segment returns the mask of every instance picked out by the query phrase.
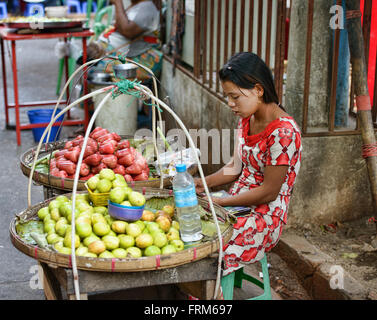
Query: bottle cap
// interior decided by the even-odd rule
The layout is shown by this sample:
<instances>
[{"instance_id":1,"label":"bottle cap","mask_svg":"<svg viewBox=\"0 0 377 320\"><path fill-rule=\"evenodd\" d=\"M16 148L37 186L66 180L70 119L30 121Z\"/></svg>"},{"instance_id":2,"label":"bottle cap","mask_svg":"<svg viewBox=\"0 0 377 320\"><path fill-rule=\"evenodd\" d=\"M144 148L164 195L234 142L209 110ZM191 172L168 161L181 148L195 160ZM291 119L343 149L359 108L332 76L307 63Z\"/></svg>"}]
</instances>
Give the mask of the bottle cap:
<instances>
[{"instance_id":1,"label":"bottle cap","mask_svg":"<svg viewBox=\"0 0 377 320\"><path fill-rule=\"evenodd\" d=\"M184 164L177 164L176 167L176 171L179 172L185 172L186 170L186 165Z\"/></svg>"}]
</instances>

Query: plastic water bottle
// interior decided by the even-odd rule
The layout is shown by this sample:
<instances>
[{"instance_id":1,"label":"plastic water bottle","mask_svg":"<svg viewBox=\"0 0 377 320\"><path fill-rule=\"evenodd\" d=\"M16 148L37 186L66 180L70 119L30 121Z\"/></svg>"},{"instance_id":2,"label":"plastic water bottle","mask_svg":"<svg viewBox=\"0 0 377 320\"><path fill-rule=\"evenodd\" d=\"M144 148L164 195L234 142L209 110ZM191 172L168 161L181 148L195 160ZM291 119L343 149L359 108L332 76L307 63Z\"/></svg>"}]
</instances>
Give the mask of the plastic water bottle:
<instances>
[{"instance_id":1,"label":"plastic water bottle","mask_svg":"<svg viewBox=\"0 0 377 320\"><path fill-rule=\"evenodd\" d=\"M173 189L175 200L175 204L177 212L178 220L180 227L180 234L183 242L194 242L198 241L203 237L199 210L194 181L191 175L186 170L186 164L176 164L176 170L177 172L173 180Z\"/></svg>"}]
</instances>

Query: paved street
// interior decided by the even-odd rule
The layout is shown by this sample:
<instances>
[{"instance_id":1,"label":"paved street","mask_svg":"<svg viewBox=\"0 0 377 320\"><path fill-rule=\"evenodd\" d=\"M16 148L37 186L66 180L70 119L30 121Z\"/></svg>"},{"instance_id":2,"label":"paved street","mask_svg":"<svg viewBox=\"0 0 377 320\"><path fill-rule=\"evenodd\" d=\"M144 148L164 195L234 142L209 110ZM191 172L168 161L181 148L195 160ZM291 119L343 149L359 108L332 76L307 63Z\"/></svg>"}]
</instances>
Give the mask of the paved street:
<instances>
[{"instance_id":1,"label":"paved street","mask_svg":"<svg viewBox=\"0 0 377 320\"><path fill-rule=\"evenodd\" d=\"M0 231L0 299L44 299L43 290L31 288L30 283L35 272L36 261L14 248L10 241L9 234L9 225L15 214L24 210L27 206L27 179L22 173L19 166L19 157L27 150L35 145L31 130L23 130L21 134L23 144L18 148L16 141L16 130L6 130L3 95L3 88L1 84L0 143L2 147L0 154L2 166L0 173L1 188L0 197L1 208L0 223L2 227ZM17 49L20 101L50 100L55 98L55 90L58 68L58 60L54 54L54 47L57 39L38 41L17 41ZM13 103L13 79L10 67L10 43L5 43L7 63L8 98ZM41 186L32 186L32 205L43 200L43 191ZM26 111L31 109L23 108L21 115L22 123L29 123ZM15 124L14 112L10 111L10 124ZM67 134L68 130L64 130L60 138Z\"/></svg>"}]
</instances>

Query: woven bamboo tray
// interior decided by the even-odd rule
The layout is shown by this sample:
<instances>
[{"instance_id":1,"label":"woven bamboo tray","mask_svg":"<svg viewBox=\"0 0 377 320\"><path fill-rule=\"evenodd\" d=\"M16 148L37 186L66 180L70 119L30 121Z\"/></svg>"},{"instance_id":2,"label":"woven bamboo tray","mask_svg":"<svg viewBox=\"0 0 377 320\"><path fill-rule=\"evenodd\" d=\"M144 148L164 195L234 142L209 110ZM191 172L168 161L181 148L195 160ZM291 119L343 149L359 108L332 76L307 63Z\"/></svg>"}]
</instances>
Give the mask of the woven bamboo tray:
<instances>
[{"instance_id":1,"label":"woven bamboo tray","mask_svg":"<svg viewBox=\"0 0 377 320\"><path fill-rule=\"evenodd\" d=\"M202 259L219 250L219 242L216 234L213 239L202 243L195 247L190 248L171 254L148 257L120 259L112 258L95 258L76 256L76 261L77 269L92 271L115 272L131 272L153 270L171 268ZM63 254L25 243L18 235L16 231L16 222L20 219L23 221L28 221L37 217L37 213L40 208L47 206L49 202L56 198L51 198L19 213L11 222L9 230L12 244L20 251L29 256L39 261L65 268L72 268L71 261L71 255ZM146 198L157 197L166 197L171 196L171 191L165 189L149 188L134 188L135 191L143 192ZM230 223L222 234L223 244L225 244L230 240L233 230L232 224ZM219 217L226 218L226 210L215 204L214 205L216 213ZM199 203L204 207L208 207L208 202L198 197Z\"/></svg>"},{"instance_id":2,"label":"woven bamboo tray","mask_svg":"<svg viewBox=\"0 0 377 320\"><path fill-rule=\"evenodd\" d=\"M32 180L38 184L69 192L72 192L74 183L74 179L63 178L57 177L47 174L35 171L34 172ZM36 148L34 147L22 154L20 158L20 167L24 175L29 178ZM43 144L38 157L41 158L49 154L50 152L63 149L67 140L63 140L52 143ZM160 188L160 180L158 177L157 179L144 181L134 181L130 183L130 187L141 187ZM85 182L87 181L78 180L77 191L86 191ZM163 188L168 187L172 185L172 178L163 178ZM187 171L192 175L196 174L198 170L197 165L193 165Z\"/></svg>"}]
</instances>

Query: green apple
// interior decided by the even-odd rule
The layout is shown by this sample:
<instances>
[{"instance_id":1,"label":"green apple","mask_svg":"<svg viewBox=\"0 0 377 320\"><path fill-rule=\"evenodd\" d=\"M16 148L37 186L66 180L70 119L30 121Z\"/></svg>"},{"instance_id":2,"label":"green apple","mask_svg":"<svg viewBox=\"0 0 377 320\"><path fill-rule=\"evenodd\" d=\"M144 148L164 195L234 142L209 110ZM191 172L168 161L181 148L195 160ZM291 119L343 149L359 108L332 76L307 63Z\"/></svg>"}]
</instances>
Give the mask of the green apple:
<instances>
[{"instance_id":1,"label":"green apple","mask_svg":"<svg viewBox=\"0 0 377 320\"><path fill-rule=\"evenodd\" d=\"M121 234L125 234L126 232L126 228L128 224L127 222L119 220L117 220L112 222L111 227L114 232Z\"/></svg>"},{"instance_id":2,"label":"green apple","mask_svg":"<svg viewBox=\"0 0 377 320\"><path fill-rule=\"evenodd\" d=\"M106 193L110 192L110 191L112 187L112 182L110 180L106 179L102 179L98 182L97 187L97 189L95 189L99 191L99 193Z\"/></svg>"},{"instance_id":3,"label":"green apple","mask_svg":"<svg viewBox=\"0 0 377 320\"><path fill-rule=\"evenodd\" d=\"M167 236L164 233L160 232L155 232L153 235L153 244L158 247L161 248L165 246L168 242Z\"/></svg>"},{"instance_id":4,"label":"green apple","mask_svg":"<svg viewBox=\"0 0 377 320\"><path fill-rule=\"evenodd\" d=\"M109 226L113 225L111 224L116 220L109 215L106 215L105 218L105 220Z\"/></svg>"},{"instance_id":5,"label":"green apple","mask_svg":"<svg viewBox=\"0 0 377 320\"><path fill-rule=\"evenodd\" d=\"M65 202L61 204L59 208L59 212L61 216L65 217L69 216L67 215L72 212L72 204L69 200L69 202Z\"/></svg>"},{"instance_id":6,"label":"green apple","mask_svg":"<svg viewBox=\"0 0 377 320\"><path fill-rule=\"evenodd\" d=\"M106 207L102 206L98 206L93 208L94 212L95 213L99 213L103 215L106 215L108 213L108 209Z\"/></svg>"},{"instance_id":7,"label":"green apple","mask_svg":"<svg viewBox=\"0 0 377 320\"><path fill-rule=\"evenodd\" d=\"M76 221L76 232L78 236L82 239L83 239L89 236L92 232L92 228L90 224L89 223L81 222L77 223Z\"/></svg>"},{"instance_id":8,"label":"green apple","mask_svg":"<svg viewBox=\"0 0 377 320\"><path fill-rule=\"evenodd\" d=\"M109 233L105 235L108 236L109 235L117 237L117 235L114 231L110 229ZM111 227L110 224L109 226Z\"/></svg>"},{"instance_id":9,"label":"green apple","mask_svg":"<svg viewBox=\"0 0 377 320\"><path fill-rule=\"evenodd\" d=\"M71 248L71 243L72 245L71 238L71 233L66 233L63 243L65 247L70 248ZM79 247L80 243L80 239L78 235L76 233L74 237L75 239L74 247L77 248Z\"/></svg>"},{"instance_id":10,"label":"green apple","mask_svg":"<svg viewBox=\"0 0 377 320\"><path fill-rule=\"evenodd\" d=\"M135 221L135 222L140 228L142 232L145 228L145 225L143 221L139 220Z\"/></svg>"},{"instance_id":11,"label":"green apple","mask_svg":"<svg viewBox=\"0 0 377 320\"><path fill-rule=\"evenodd\" d=\"M172 218L173 218L174 214L174 206L170 205L166 205L161 209L165 212Z\"/></svg>"},{"instance_id":12,"label":"green apple","mask_svg":"<svg viewBox=\"0 0 377 320\"><path fill-rule=\"evenodd\" d=\"M61 204L60 202L56 200L51 200L48 206L48 207L50 211L54 208L59 209L59 208Z\"/></svg>"},{"instance_id":13,"label":"green apple","mask_svg":"<svg viewBox=\"0 0 377 320\"><path fill-rule=\"evenodd\" d=\"M174 245L168 244L162 248L161 251L162 254L168 254L175 253L176 251L176 249Z\"/></svg>"},{"instance_id":14,"label":"green apple","mask_svg":"<svg viewBox=\"0 0 377 320\"><path fill-rule=\"evenodd\" d=\"M88 246L89 253L90 252L97 254L97 255L105 251L106 249L106 247L104 242L100 240L98 240L91 242Z\"/></svg>"},{"instance_id":15,"label":"green apple","mask_svg":"<svg viewBox=\"0 0 377 320\"><path fill-rule=\"evenodd\" d=\"M84 257L88 257L97 258L97 255L91 252L88 252L83 255Z\"/></svg>"},{"instance_id":16,"label":"green apple","mask_svg":"<svg viewBox=\"0 0 377 320\"><path fill-rule=\"evenodd\" d=\"M134 258L140 258L142 256L142 252L139 248L135 247L130 247L126 249L127 253L127 257Z\"/></svg>"},{"instance_id":17,"label":"green apple","mask_svg":"<svg viewBox=\"0 0 377 320\"><path fill-rule=\"evenodd\" d=\"M161 230L159 226L156 222L150 222L149 224L148 222L147 228L151 234L154 229L155 231L160 230Z\"/></svg>"},{"instance_id":18,"label":"green apple","mask_svg":"<svg viewBox=\"0 0 377 320\"><path fill-rule=\"evenodd\" d=\"M167 234L167 238L169 241L174 240L180 240L180 235L178 230L172 227L171 227L168 232Z\"/></svg>"},{"instance_id":19,"label":"green apple","mask_svg":"<svg viewBox=\"0 0 377 320\"><path fill-rule=\"evenodd\" d=\"M97 176L94 176L89 179L88 178L87 185L91 191L94 191L97 187L97 185L100 180L101 179Z\"/></svg>"},{"instance_id":20,"label":"green apple","mask_svg":"<svg viewBox=\"0 0 377 320\"><path fill-rule=\"evenodd\" d=\"M133 191L128 195L128 199L130 203L134 206L143 206L145 204L146 200L144 196L139 192Z\"/></svg>"},{"instance_id":21,"label":"green apple","mask_svg":"<svg viewBox=\"0 0 377 320\"><path fill-rule=\"evenodd\" d=\"M54 249L58 251L59 249L64 247L63 241L65 240L62 238L60 239L62 240L60 240L53 245Z\"/></svg>"},{"instance_id":22,"label":"green apple","mask_svg":"<svg viewBox=\"0 0 377 320\"><path fill-rule=\"evenodd\" d=\"M135 240L136 246L142 249L146 248L152 245L154 240L152 236L149 234L139 234L141 235L137 236Z\"/></svg>"},{"instance_id":23,"label":"green apple","mask_svg":"<svg viewBox=\"0 0 377 320\"><path fill-rule=\"evenodd\" d=\"M71 248L65 247L60 247L56 249L58 250L57 251L62 254L65 254L70 255L71 253Z\"/></svg>"},{"instance_id":24,"label":"green apple","mask_svg":"<svg viewBox=\"0 0 377 320\"><path fill-rule=\"evenodd\" d=\"M161 253L161 249L158 247L154 245L150 245L152 246L147 247L144 252L144 255L147 256L151 256L160 255Z\"/></svg>"},{"instance_id":25,"label":"green apple","mask_svg":"<svg viewBox=\"0 0 377 320\"><path fill-rule=\"evenodd\" d=\"M138 237L141 233L142 232L139 226L135 223L129 223L126 228L126 230L127 234L133 236L134 238Z\"/></svg>"},{"instance_id":26,"label":"green apple","mask_svg":"<svg viewBox=\"0 0 377 320\"><path fill-rule=\"evenodd\" d=\"M119 247L119 245L120 241L118 237L109 235L105 235L107 236L102 237L102 240L105 244L107 250L113 250Z\"/></svg>"},{"instance_id":27,"label":"green apple","mask_svg":"<svg viewBox=\"0 0 377 320\"><path fill-rule=\"evenodd\" d=\"M53 220L57 222L60 218L61 217L59 211L59 209L57 208L53 208L50 210L50 214L52 219Z\"/></svg>"},{"instance_id":28,"label":"green apple","mask_svg":"<svg viewBox=\"0 0 377 320\"><path fill-rule=\"evenodd\" d=\"M99 222L107 223L106 219L105 218L102 214L98 213L93 213L91 217L91 219L92 225L93 225Z\"/></svg>"},{"instance_id":29,"label":"green apple","mask_svg":"<svg viewBox=\"0 0 377 320\"><path fill-rule=\"evenodd\" d=\"M119 236L118 236L120 241L119 245L121 246L119 247L126 249L135 245L135 238L129 235L125 235L123 234Z\"/></svg>"},{"instance_id":30,"label":"green apple","mask_svg":"<svg viewBox=\"0 0 377 320\"><path fill-rule=\"evenodd\" d=\"M106 179L112 181L115 179L115 175L114 171L108 168L104 169L102 169L99 174L99 178L102 179Z\"/></svg>"},{"instance_id":31,"label":"green apple","mask_svg":"<svg viewBox=\"0 0 377 320\"><path fill-rule=\"evenodd\" d=\"M171 223L168 217L164 216L159 216L155 221L164 232L168 232L171 226Z\"/></svg>"},{"instance_id":32,"label":"green apple","mask_svg":"<svg viewBox=\"0 0 377 320\"><path fill-rule=\"evenodd\" d=\"M62 240L62 236L61 238L58 234L54 233L51 233L47 235L46 239L49 245L50 244L54 244Z\"/></svg>"},{"instance_id":33,"label":"green apple","mask_svg":"<svg viewBox=\"0 0 377 320\"><path fill-rule=\"evenodd\" d=\"M78 193L80 194L76 194L76 200L81 200L85 201L89 203L90 201L89 194L87 193Z\"/></svg>"},{"instance_id":34,"label":"green apple","mask_svg":"<svg viewBox=\"0 0 377 320\"><path fill-rule=\"evenodd\" d=\"M174 220L172 222L172 227L178 230L180 229L179 224L179 222Z\"/></svg>"},{"instance_id":35,"label":"green apple","mask_svg":"<svg viewBox=\"0 0 377 320\"><path fill-rule=\"evenodd\" d=\"M123 182L126 182L125 178L121 174L117 174L116 172L115 177L116 178L114 179L119 180ZM127 187L127 182L126 185Z\"/></svg>"},{"instance_id":36,"label":"green apple","mask_svg":"<svg viewBox=\"0 0 377 320\"><path fill-rule=\"evenodd\" d=\"M93 208L88 202L84 201L78 201L80 202L76 202L76 207L78 211L83 212L89 210L91 214L92 213L94 212L94 210Z\"/></svg>"},{"instance_id":37,"label":"green apple","mask_svg":"<svg viewBox=\"0 0 377 320\"><path fill-rule=\"evenodd\" d=\"M69 200L66 196L62 195L60 195L56 197L55 200L61 203L61 204L65 202L68 202Z\"/></svg>"},{"instance_id":38,"label":"green apple","mask_svg":"<svg viewBox=\"0 0 377 320\"><path fill-rule=\"evenodd\" d=\"M115 258L115 257L110 251L106 250L104 252L100 253L98 257L101 258Z\"/></svg>"},{"instance_id":39,"label":"green apple","mask_svg":"<svg viewBox=\"0 0 377 320\"><path fill-rule=\"evenodd\" d=\"M124 206L132 207L132 205L127 199L126 201L124 201L120 204Z\"/></svg>"},{"instance_id":40,"label":"green apple","mask_svg":"<svg viewBox=\"0 0 377 320\"><path fill-rule=\"evenodd\" d=\"M113 254L115 258L123 259L127 257L127 251L125 249L121 248L117 248L117 249L112 250L112 254Z\"/></svg>"},{"instance_id":41,"label":"green apple","mask_svg":"<svg viewBox=\"0 0 377 320\"><path fill-rule=\"evenodd\" d=\"M49 209L48 207L44 207L40 209L39 208L38 214L37 214L40 220L44 220L44 219L49 213Z\"/></svg>"},{"instance_id":42,"label":"green apple","mask_svg":"<svg viewBox=\"0 0 377 320\"><path fill-rule=\"evenodd\" d=\"M77 248L75 252L77 256L84 256L87 252L88 254L88 248L84 246L81 246Z\"/></svg>"},{"instance_id":43,"label":"green apple","mask_svg":"<svg viewBox=\"0 0 377 320\"><path fill-rule=\"evenodd\" d=\"M65 222L67 221L60 219L55 225L55 230L58 235L62 237L64 237L68 228L68 222Z\"/></svg>"},{"instance_id":44,"label":"green apple","mask_svg":"<svg viewBox=\"0 0 377 320\"><path fill-rule=\"evenodd\" d=\"M172 240L168 243L174 246L177 252L180 251L182 251L184 248L184 244L182 240Z\"/></svg>"},{"instance_id":45,"label":"green apple","mask_svg":"<svg viewBox=\"0 0 377 320\"><path fill-rule=\"evenodd\" d=\"M118 204L122 203L124 201L126 194L126 193L124 189L125 188L117 187L110 191L109 197L110 201L111 201Z\"/></svg>"},{"instance_id":46,"label":"green apple","mask_svg":"<svg viewBox=\"0 0 377 320\"><path fill-rule=\"evenodd\" d=\"M116 178L116 179L112 181L112 186L113 188L122 187L126 187L128 186L125 180L122 181L122 180ZM124 188L123 190L125 191ZM126 192L125 193L126 195Z\"/></svg>"},{"instance_id":47,"label":"green apple","mask_svg":"<svg viewBox=\"0 0 377 320\"><path fill-rule=\"evenodd\" d=\"M76 219L75 224L76 222L76 226L78 224L85 223L91 225L92 223L91 217L89 215L83 214L85 215L79 215Z\"/></svg>"},{"instance_id":48,"label":"green apple","mask_svg":"<svg viewBox=\"0 0 377 320\"><path fill-rule=\"evenodd\" d=\"M102 221L95 223L93 226L93 231L96 235L101 237L107 235L110 231L110 226L105 222L100 222Z\"/></svg>"},{"instance_id":49,"label":"green apple","mask_svg":"<svg viewBox=\"0 0 377 320\"><path fill-rule=\"evenodd\" d=\"M56 225L55 221L51 220L49 222L48 220L45 224L44 222L44 231L45 233L49 233L51 230L55 230L55 223Z\"/></svg>"},{"instance_id":50,"label":"green apple","mask_svg":"<svg viewBox=\"0 0 377 320\"><path fill-rule=\"evenodd\" d=\"M101 239L98 236L93 233L90 234L92 235L90 235L83 240L83 244L88 247L90 243Z\"/></svg>"}]
</instances>

